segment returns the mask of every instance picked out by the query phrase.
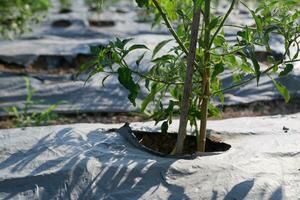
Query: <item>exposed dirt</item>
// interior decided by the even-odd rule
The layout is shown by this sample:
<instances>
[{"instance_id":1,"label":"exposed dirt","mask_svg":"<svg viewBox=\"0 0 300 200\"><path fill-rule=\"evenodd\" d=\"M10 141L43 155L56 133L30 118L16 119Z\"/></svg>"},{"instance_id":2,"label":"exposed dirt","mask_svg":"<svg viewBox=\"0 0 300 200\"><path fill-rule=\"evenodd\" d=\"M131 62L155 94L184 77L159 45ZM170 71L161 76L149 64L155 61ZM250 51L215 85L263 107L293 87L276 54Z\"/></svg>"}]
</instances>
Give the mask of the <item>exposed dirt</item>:
<instances>
[{"instance_id":1,"label":"exposed dirt","mask_svg":"<svg viewBox=\"0 0 300 200\"><path fill-rule=\"evenodd\" d=\"M52 24L52 27L59 28L67 28L71 26L72 24L73 23L68 20L56 20L58 21L54 21Z\"/></svg>"},{"instance_id":2,"label":"exposed dirt","mask_svg":"<svg viewBox=\"0 0 300 200\"><path fill-rule=\"evenodd\" d=\"M72 11L72 10L68 8L63 8L61 9L60 9L59 13L61 14L65 14L73 12Z\"/></svg>"},{"instance_id":3,"label":"exposed dirt","mask_svg":"<svg viewBox=\"0 0 300 200\"><path fill-rule=\"evenodd\" d=\"M110 27L115 26L115 22L111 20L89 20L89 22L90 26L99 27Z\"/></svg>"},{"instance_id":4,"label":"exposed dirt","mask_svg":"<svg viewBox=\"0 0 300 200\"><path fill-rule=\"evenodd\" d=\"M166 154L170 154L174 148L177 138L177 134L173 133L168 133L164 134L157 132L150 132L152 133L141 131L133 131L133 132L138 139L140 143L141 144L149 148L162 153ZM213 137L209 137L206 140L205 152L215 152L226 151L231 148L231 145L222 142L220 138ZM194 136L187 136L184 142L184 145L183 154L193 154L196 150L196 137Z\"/></svg>"},{"instance_id":5,"label":"exposed dirt","mask_svg":"<svg viewBox=\"0 0 300 200\"><path fill-rule=\"evenodd\" d=\"M230 118L243 117L261 116L276 115L280 115L278 114L284 115L298 113L300 112L300 99L291 99L289 103L285 103L284 100L262 101L255 102L247 104L243 104L230 106L225 106L221 108L221 111L222 119Z\"/></svg>"},{"instance_id":6,"label":"exposed dirt","mask_svg":"<svg viewBox=\"0 0 300 200\"><path fill-rule=\"evenodd\" d=\"M32 64L28 66L23 66L15 64L0 63L0 72L11 73L11 74L20 75L42 75L46 74L57 75L63 75L76 74L82 64L87 63L92 57L93 56L78 54L71 62L62 56L41 56Z\"/></svg>"},{"instance_id":7,"label":"exposed dirt","mask_svg":"<svg viewBox=\"0 0 300 200\"><path fill-rule=\"evenodd\" d=\"M215 120L231 118L244 117L263 116L274 115L283 114L281 115L299 113L300 111L300 99L293 99L287 104L282 100L266 101L256 102L248 104L237 105L233 106L224 106L221 110L221 117L217 118L210 118L210 120ZM138 113L85 113L81 114L58 114L56 118L45 125L71 124L78 123L107 123L105 124L115 123L136 122L143 121L147 121L151 120L147 117ZM0 129L10 128L13 127L13 117L0 117Z\"/></svg>"},{"instance_id":8,"label":"exposed dirt","mask_svg":"<svg viewBox=\"0 0 300 200\"><path fill-rule=\"evenodd\" d=\"M117 123L131 122L146 121L147 117L137 113L85 113L83 114L57 114L57 117L53 118L55 119L50 121L44 125L59 125L66 124L85 123L102 123L106 124ZM14 118L12 117L0 117L0 129L14 128Z\"/></svg>"}]
</instances>

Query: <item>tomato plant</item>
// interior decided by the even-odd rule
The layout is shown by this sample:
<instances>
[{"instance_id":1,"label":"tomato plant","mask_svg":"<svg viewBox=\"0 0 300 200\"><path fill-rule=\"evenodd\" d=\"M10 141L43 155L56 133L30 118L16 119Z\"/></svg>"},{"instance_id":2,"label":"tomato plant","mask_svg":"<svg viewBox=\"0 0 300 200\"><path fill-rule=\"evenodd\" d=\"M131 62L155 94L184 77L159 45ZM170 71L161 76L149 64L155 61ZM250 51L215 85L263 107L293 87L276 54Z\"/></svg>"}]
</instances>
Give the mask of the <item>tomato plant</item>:
<instances>
[{"instance_id":1,"label":"tomato plant","mask_svg":"<svg viewBox=\"0 0 300 200\"><path fill-rule=\"evenodd\" d=\"M273 78L277 76L285 76L293 70L293 63L298 61L300 31L299 22L299 2L294 0L268 0L258 2L255 9L249 8L245 2L238 0L231 0L225 14L215 14L211 0L195 0L191 1L185 0L135 0L138 6L144 8L152 13L153 24L164 22L173 38L161 42L151 51L152 55L151 60L152 66L145 73L139 70L141 62L145 57L145 52L136 58L135 64L128 64L125 59L133 51L139 49L149 53L149 48L143 44L137 44L129 45L130 39L117 39L111 42L104 48L92 48L97 59L82 67L81 71L89 70L90 76L99 73L105 73L107 77L117 75L119 81L129 92L128 98L136 107L136 99L140 93L142 83L150 91L141 104L141 111L145 112L150 103L154 105L149 111L152 118L157 122L162 122L162 132L166 132L175 115L180 115L180 121L177 141L173 154L181 154L183 147L188 122L194 127L197 137L197 151L201 152L205 151L207 116L218 114L218 109L211 103L211 99L217 97L224 102L223 92L230 89L246 84L254 80L259 84L260 76L265 75L271 78L275 86L287 102L291 99L286 88ZM255 26L245 26L237 24L228 24L228 18L238 4L244 6L249 12L255 22ZM279 58L274 55L270 39L274 36L280 37L284 44L284 54ZM255 52L258 47L264 48L268 55L268 67L262 67L257 58ZM224 88L220 79L221 74L230 71L234 78L232 85ZM224 27L233 27L237 29L235 43L228 41L225 36ZM176 43L168 52L158 56L159 51L172 40ZM168 105L163 105L162 101L167 95L169 99ZM296 46L296 52L289 51L292 46Z\"/></svg>"}]
</instances>

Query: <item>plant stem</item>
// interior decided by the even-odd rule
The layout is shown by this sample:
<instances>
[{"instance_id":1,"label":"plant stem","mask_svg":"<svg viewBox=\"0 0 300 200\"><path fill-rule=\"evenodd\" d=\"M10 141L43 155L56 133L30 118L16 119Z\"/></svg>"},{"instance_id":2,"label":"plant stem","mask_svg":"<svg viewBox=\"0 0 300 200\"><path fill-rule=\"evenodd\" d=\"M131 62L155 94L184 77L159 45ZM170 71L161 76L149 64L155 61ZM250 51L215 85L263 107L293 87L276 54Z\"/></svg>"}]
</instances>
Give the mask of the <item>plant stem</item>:
<instances>
[{"instance_id":1,"label":"plant stem","mask_svg":"<svg viewBox=\"0 0 300 200\"><path fill-rule=\"evenodd\" d=\"M210 6L211 0L207 0L205 1L204 20L205 25L204 42L205 47L204 54L204 61L203 79L202 77L203 85L203 93L204 97L202 101L201 108L201 120L199 137L197 143L197 151L202 152L206 151L205 150L206 136L207 116L208 110L208 105L210 97L210 46L211 48L210 39L210 33L211 31L209 27L210 21Z\"/></svg>"},{"instance_id":2,"label":"plant stem","mask_svg":"<svg viewBox=\"0 0 300 200\"><path fill-rule=\"evenodd\" d=\"M188 51L187 48L186 48L181 40L172 26L166 14L161 7L157 0L152 0L152 1L159 12L165 23L170 32L174 38L181 48L183 52L187 55L188 55Z\"/></svg>"},{"instance_id":3,"label":"plant stem","mask_svg":"<svg viewBox=\"0 0 300 200\"><path fill-rule=\"evenodd\" d=\"M167 16L167 15L160 5L157 0L152 0L153 3L156 8L159 12L164 21L164 22L167 27L169 31L176 41L180 47L183 52L188 56L189 52L182 41L181 40L172 26L170 21ZM194 59L194 65L198 65L198 64ZM201 13L201 9L200 7L200 11Z\"/></svg>"},{"instance_id":4,"label":"plant stem","mask_svg":"<svg viewBox=\"0 0 300 200\"><path fill-rule=\"evenodd\" d=\"M230 51L232 52L221 53L223 54L218 54L211 52L212 55L217 56L221 56L219 57L224 56L234 54L244 49L246 47L242 47L237 49Z\"/></svg>"},{"instance_id":5,"label":"plant stem","mask_svg":"<svg viewBox=\"0 0 300 200\"><path fill-rule=\"evenodd\" d=\"M194 65L196 54L197 45L199 29L200 21L201 10L201 6L196 3L198 1L194 1L194 5L193 18L191 26L191 32L190 41L189 52L187 60L187 67L185 81L183 94L183 98L181 103L180 122L179 127L178 136L175 148L176 150L176 154L182 154L183 150L184 142L184 140L186 136L186 131L188 119L188 115L190 103L190 99L192 88L192 81L194 69Z\"/></svg>"},{"instance_id":6,"label":"plant stem","mask_svg":"<svg viewBox=\"0 0 300 200\"><path fill-rule=\"evenodd\" d=\"M209 45L211 47L215 38L218 34L223 26L228 17L232 11L234 7L236 0L232 0L232 2L229 9L228 10L225 15L223 19L218 27L216 31L212 37Z\"/></svg>"}]
</instances>

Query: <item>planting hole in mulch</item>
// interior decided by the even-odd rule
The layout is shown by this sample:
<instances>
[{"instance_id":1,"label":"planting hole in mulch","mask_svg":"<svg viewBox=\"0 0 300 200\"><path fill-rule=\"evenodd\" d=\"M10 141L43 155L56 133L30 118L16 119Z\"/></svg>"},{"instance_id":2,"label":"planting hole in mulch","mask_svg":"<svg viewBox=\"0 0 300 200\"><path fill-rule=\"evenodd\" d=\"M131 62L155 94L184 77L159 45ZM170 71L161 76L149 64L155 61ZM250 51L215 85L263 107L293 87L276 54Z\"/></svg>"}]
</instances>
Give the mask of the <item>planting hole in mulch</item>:
<instances>
[{"instance_id":1,"label":"planting hole in mulch","mask_svg":"<svg viewBox=\"0 0 300 200\"><path fill-rule=\"evenodd\" d=\"M99 27L110 27L115 26L115 22L111 20L89 20L89 22L90 26Z\"/></svg>"},{"instance_id":2,"label":"planting hole in mulch","mask_svg":"<svg viewBox=\"0 0 300 200\"><path fill-rule=\"evenodd\" d=\"M82 64L87 62L93 58L91 55L79 54L75 57L62 56L58 55L57 56L53 55L40 55L34 62L29 65L24 66L26 65L11 64L4 62L3 63L0 59L0 72L7 73L15 75L43 75L48 74L57 75L76 74Z\"/></svg>"},{"instance_id":3,"label":"planting hole in mulch","mask_svg":"<svg viewBox=\"0 0 300 200\"><path fill-rule=\"evenodd\" d=\"M72 10L68 8L63 8L61 9L60 9L59 13L61 14L65 14L73 12L72 11Z\"/></svg>"},{"instance_id":4,"label":"planting hole in mulch","mask_svg":"<svg viewBox=\"0 0 300 200\"><path fill-rule=\"evenodd\" d=\"M175 133L168 133L164 134L157 132L152 132L138 131L134 130L133 133L139 141L139 143L155 151L157 151L164 154L170 154L174 148L177 138L177 134ZM206 151L204 152L220 152L229 150L232 146L221 141L221 139L214 136L211 136L206 139L206 148L205 146ZM183 154L187 155L188 154L190 155L196 152L196 137L194 136L188 135L185 140Z\"/></svg>"},{"instance_id":5,"label":"planting hole in mulch","mask_svg":"<svg viewBox=\"0 0 300 200\"><path fill-rule=\"evenodd\" d=\"M52 27L59 28L67 28L71 26L73 24L68 20L61 19L63 20L58 20L53 22L52 25Z\"/></svg>"},{"instance_id":6,"label":"planting hole in mulch","mask_svg":"<svg viewBox=\"0 0 300 200\"><path fill-rule=\"evenodd\" d=\"M125 14L130 12L130 11L125 9L119 8L117 10L116 8L116 13Z\"/></svg>"}]
</instances>

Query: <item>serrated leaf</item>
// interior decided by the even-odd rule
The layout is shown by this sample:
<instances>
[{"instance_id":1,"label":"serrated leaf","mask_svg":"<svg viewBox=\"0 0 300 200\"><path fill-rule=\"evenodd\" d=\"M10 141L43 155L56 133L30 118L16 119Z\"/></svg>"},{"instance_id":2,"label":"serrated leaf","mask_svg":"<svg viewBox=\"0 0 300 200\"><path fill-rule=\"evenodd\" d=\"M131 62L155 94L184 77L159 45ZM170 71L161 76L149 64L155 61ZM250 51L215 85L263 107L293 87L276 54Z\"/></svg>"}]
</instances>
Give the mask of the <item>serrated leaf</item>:
<instances>
[{"instance_id":1,"label":"serrated leaf","mask_svg":"<svg viewBox=\"0 0 300 200\"><path fill-rule=\"evenodd\" d=\"M171 39L167 40L165 40L156 45L156 46L153 51L152 58L153 59L158 52L168 43L173 40Z\"/></svg>"}]
</instances>

